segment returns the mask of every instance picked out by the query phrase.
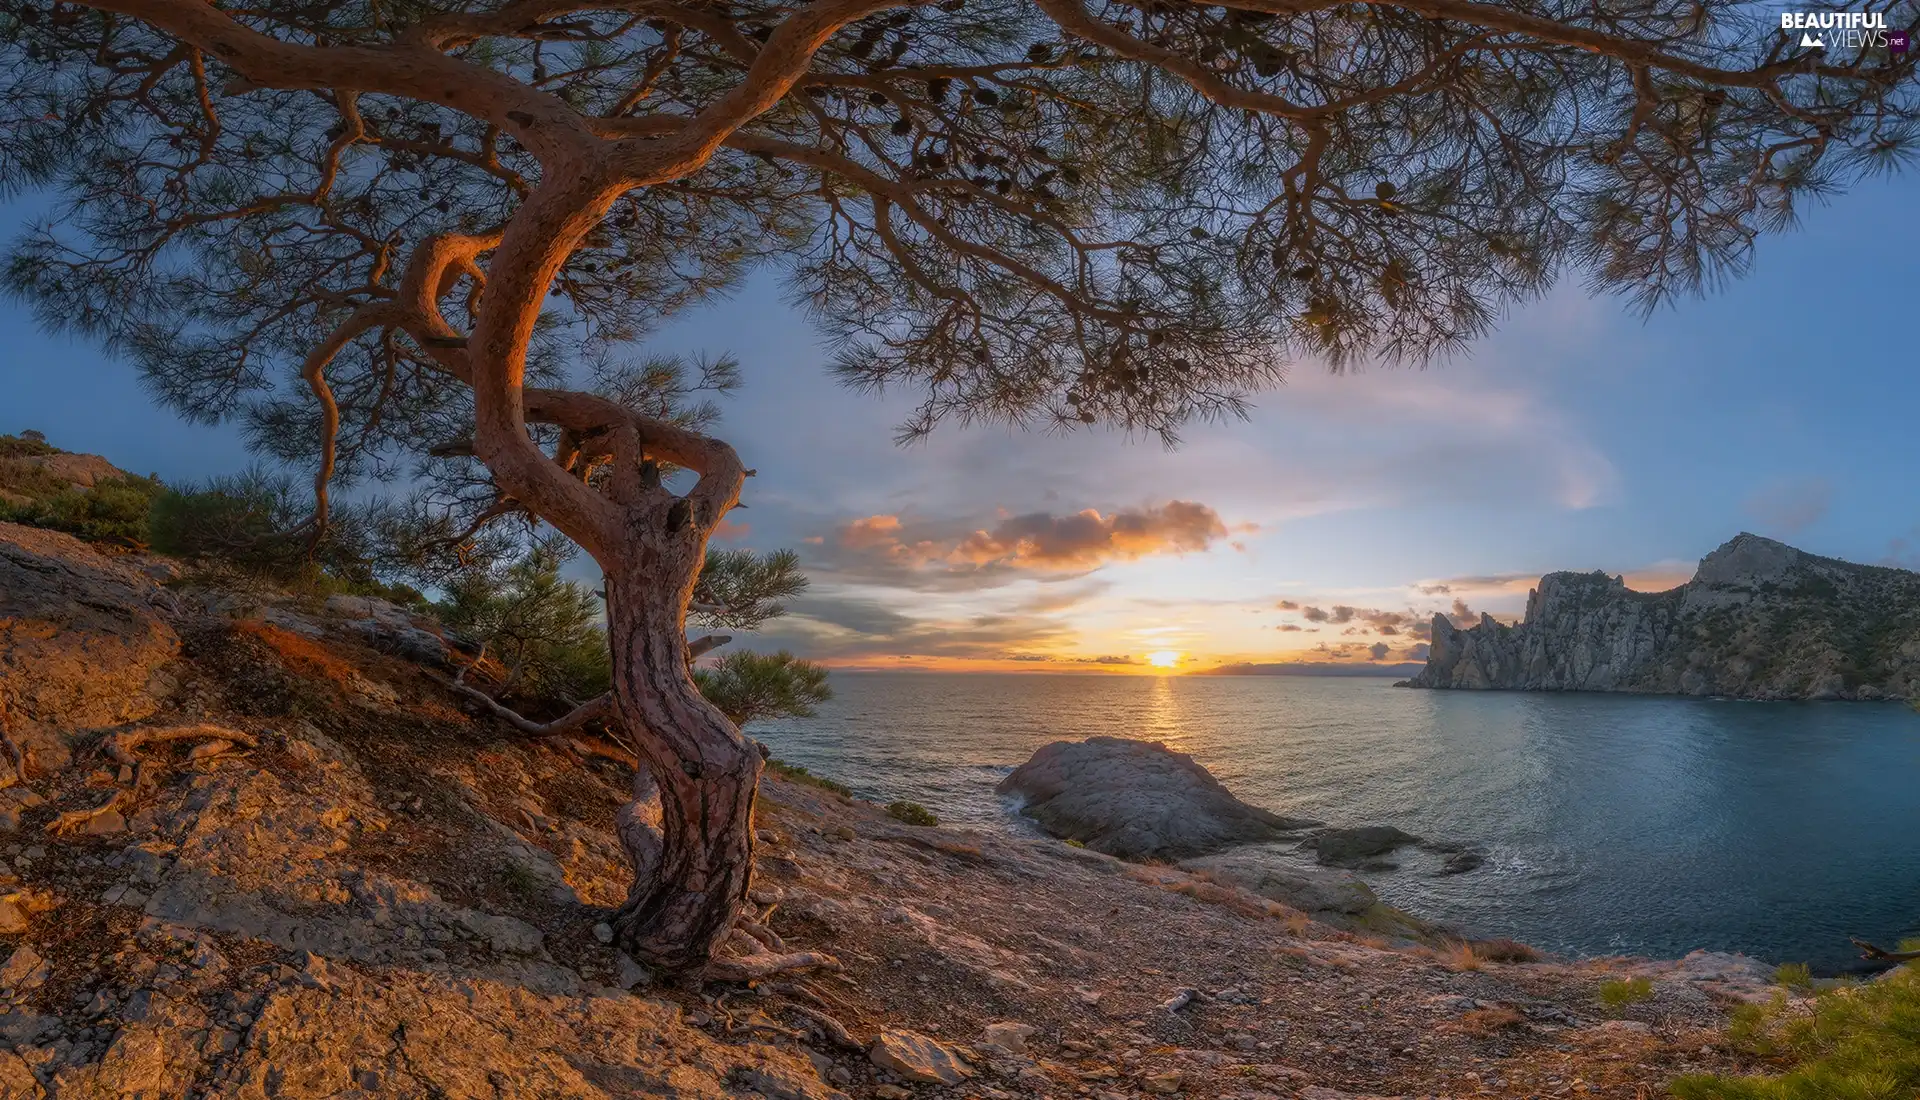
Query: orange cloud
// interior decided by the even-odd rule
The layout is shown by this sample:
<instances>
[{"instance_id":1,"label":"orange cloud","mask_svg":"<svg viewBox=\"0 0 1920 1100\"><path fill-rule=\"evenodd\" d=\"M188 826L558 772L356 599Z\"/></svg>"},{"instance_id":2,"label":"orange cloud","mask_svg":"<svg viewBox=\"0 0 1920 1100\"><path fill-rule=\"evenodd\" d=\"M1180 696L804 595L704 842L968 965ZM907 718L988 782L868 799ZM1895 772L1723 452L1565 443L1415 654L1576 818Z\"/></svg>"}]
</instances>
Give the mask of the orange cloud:
<instances>
[{"instance_id":1,"label":"orange cloud","mask_svg":"<svg viewBox=\"0 0 1920 1100\"><path fill-rule=\"evenodd\" d=\"M1109 562L1134 560L1152 555L1203 552L1230 534L1227 526L1211 507L1196 502L1172 501L1164 505L1102 513L1094 508L1063 516L1045 512L1005 517L997 525L957 536L911 533L898 515L876 515L853 520L838 530L836 542L845 549L915 567L942 565L960 572L994 567L1062 571L1093 568Z\"/></svg>"},{"instance_id":2,"label":"orange cloud","mask_svg":"<svg viewBox=\"0 0 1920 1100\"><path fill-rule=\"evenodd\" d=\"M1042 568L1084 568L1115 560L1132 560L1159 553L1181 554L1208 550L1215 540L1226 538L1229 530L1212 508L1195 502L1172 501L1161 507L1119 511L1105 516L1091 508L1065 517L1040 512L1009 518L993 529L973 532L954 549L952 559L976 565L1003 563Z\"/></svg>"}]
</instances>

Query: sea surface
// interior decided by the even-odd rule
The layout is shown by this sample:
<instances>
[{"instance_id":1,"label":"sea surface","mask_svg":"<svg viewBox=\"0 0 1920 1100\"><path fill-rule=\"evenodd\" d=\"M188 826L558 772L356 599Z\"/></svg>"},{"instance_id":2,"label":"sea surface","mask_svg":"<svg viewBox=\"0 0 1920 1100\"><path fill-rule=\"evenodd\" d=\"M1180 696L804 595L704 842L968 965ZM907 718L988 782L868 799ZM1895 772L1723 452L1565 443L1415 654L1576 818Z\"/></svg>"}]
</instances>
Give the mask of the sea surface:
<instances>
[{"instance_id":1,"label":"sea surface","mask_svg":"<svg viewBox=\"0 0 1920 1100\"><path fill-rule=\"evenodd\" d=\"M1804 961L1827 973L1853 961L1849 934L1884 942L1920 934L1920 715L1899 704L1746 702L1591 694L1435 692L1396 688L1377 678L1190 677L1012 674L834 673L835 698L815 716L755 728L777 757L850 784L863 797L920 801L951 825L1032 832L994 785L1046 742L1104 734L1158 740L1196 757L1243 800L1341 825L1388 823L1429 838L1481 847L1490 855L1482 869L1453 877L1413 868L1364 875L1390 904L1488 936L1509 936L1560 953L1672 956L1698 948L1741 951L1772 962Z\"/></svg>"}]
</instances>

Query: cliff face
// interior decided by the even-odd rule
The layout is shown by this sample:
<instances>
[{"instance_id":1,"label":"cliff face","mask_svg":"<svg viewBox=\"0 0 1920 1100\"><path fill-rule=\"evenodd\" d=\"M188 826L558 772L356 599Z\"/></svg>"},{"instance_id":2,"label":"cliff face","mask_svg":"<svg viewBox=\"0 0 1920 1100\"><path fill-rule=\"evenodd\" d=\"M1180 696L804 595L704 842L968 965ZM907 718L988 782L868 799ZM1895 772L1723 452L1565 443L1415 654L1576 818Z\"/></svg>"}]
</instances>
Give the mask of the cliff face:
<instances>
[{"instance_id":1,"label":"cliff face","mask_svg":"<svg viewBox=\"0 0 1920 1100\"><path fill-rule=\"evenodd\" d=\"M1641 593L1627 589L1621 578L1599 573L1548 573L1530 595L1523 623L1502 626L1486 615L1471 629L1457 629L1445 616L1435 615L1428 666L1405 685L1425 688L1619 691L1771 699L1920 698L1920 574L1811 555L1770 539L1743 533L1703 558L1694 580L1664 593Z\"/></svg>"}]
</instances>

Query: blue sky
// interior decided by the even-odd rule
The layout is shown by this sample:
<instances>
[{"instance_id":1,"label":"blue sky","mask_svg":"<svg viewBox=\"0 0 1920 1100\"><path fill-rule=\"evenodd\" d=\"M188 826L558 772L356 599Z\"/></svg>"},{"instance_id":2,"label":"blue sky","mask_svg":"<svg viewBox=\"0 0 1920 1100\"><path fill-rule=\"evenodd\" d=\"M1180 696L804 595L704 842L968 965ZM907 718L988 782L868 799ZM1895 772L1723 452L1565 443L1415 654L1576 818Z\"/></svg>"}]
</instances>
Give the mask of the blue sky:
<instances>
[{"instance_id":1,"label":"blue sky","mask_svg":"<svg viewBox=\"0 0 1920 1100\"><path fill-rule=\"evenodd\" d=\"M735 353L748 381L720 429L758 470L733 543L800 549L816 587L763 641L847 665L954 667L1133 667L1149 653L1177 654L1194 667L1233 660L1418 658L1417 620L1460 600L1474 611L1517 614L1531 579L1552 568L1608 569L1647 587L1677 583L1697 558L1742 529L1854 561L1920 561L1920 359L1913 334L1920 277L1920 181L1879 181L1807 213L1801 230L1762 241L1754 273L1716 293L1643 320L1571 283L1514 315L1468 354L1422 370L1376 368L1336 377L1305 361L1242 424L1195 428L1178 451L1097 431L1061 438L995 429L947 430L909 449L891 443L911 395L879 400L840 390L825 373L823 342L766 276L658 334L647 349ZM65 448L102 453L127 469L182 481L232 470L248 460L234 431L188 426L152 409L131 371L84 344L40 334L18 304L0 302L0 432L36 427ZM0 206L0 228L10 233L33 209Z\"/></svg>"}]
</instances>

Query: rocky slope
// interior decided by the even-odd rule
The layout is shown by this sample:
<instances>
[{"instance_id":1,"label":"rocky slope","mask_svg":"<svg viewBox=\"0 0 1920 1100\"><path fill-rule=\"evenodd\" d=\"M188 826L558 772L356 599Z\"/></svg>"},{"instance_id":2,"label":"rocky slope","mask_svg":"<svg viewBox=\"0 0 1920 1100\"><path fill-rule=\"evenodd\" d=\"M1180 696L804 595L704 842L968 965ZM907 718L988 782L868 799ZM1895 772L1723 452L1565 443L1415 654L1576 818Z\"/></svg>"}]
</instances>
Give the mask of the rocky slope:
<instances>
[{"instance_id":1,"label":"rocky slope","mask_svg":"<svg viewBox=\"0 0 1920 1100\"><path fill-rule=\"evenodd\" d=\"M464 711L431 662L434 627L382 605L196 588L162 560L102 555L67 537L0 524L0 698L11 770L0 779L0 1100L383 1097L735 1100L1134 1100L1170 1094L1239 1100L1340 1100L1360 1096L1643 1097L1681 1071L1742 1065L1718 1035L1730 1003L1768 995L1765 967L1736 957L1698 955L1680 963L1531 961L1511 944L1438 950L1333 927L1209 873L1129 864L1060 842L902 825L872 805L773 777L763 791L754 914L792 950L832 951L842 970L746 985L665 988L601 941L627 875L612 831L629 775ZM1613 1011L1596 996L1603 980L1647 976L1650 997Z\"/></svg>"},{"instance_id":2,"label":"rocky slope","mask_svg":"<svg viewBox=\"0 0 1920 1100\"><path fill-rule=\"evenodd\" d=\"M1529 598L1523 623L1503 625L1486 615L1471 629L1459 630L1443 615L1434 616L1429 663L1404 686L1427 688L1614 691L1777 699L1875 699L1920 697L1920 574L1815 556L1766 538L1743 533L1704 557L1693 580L1663 593L1629 591L1619 576L1562 572L1545 575Z\"/></svg>"}]
</instances>

